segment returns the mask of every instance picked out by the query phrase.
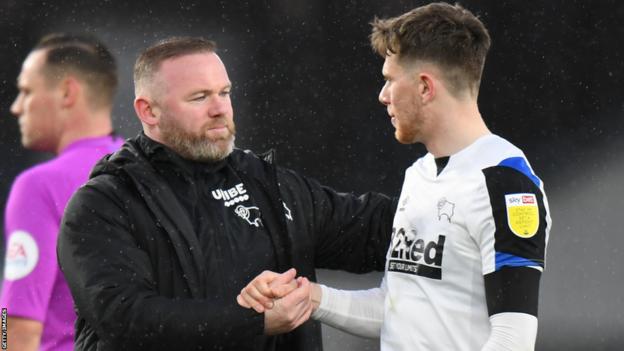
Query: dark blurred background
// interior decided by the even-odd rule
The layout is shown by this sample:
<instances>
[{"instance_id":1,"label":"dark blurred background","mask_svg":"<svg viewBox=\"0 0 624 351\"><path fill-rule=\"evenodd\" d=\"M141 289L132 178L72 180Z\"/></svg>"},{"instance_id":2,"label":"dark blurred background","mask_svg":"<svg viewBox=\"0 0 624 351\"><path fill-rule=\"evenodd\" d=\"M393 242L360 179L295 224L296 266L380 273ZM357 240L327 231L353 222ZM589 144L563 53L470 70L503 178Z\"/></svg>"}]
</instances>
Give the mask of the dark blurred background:
<instances>
[{"instance_id":1,"label":"dark blurred background","mask_svg":"<svg viewBox=\"0 0 624 351\"><path fill-rule=\"evenodd\" d=\"M262 151L276 147L280 164L297 170L339 190L358 192L374 190L398 195L405 169L425 152L421 146L398 145L384 108L376 100L382 84L381 71L382 59L374 55L368 45L369 23L375 17L396 16L427 1L332 1L328 0L236 1L80 1L76 0L56 1L0 0L0 182L0 203L4 203L13 178L23 169L52 156L24 151L19 142L19 130L8 109L16 94L15 82L23 59L40 36L53 31L88 32L98 36L110 47L120 63L121 85L114 111L116 130L128 138L140 130L132 108L132 66L139 50L161 38L173 35L199 35L216 40L234 85L233 99L239 147ZM461 1L484 21L494 41L487 61L479 100L481 111L491 130L521 147L546 185L554 224L548 249L547 269L543 277L537 350L624 350L624 232L622 223L624 159L624 76L624 3L616 0L482 1ZM378 350L378 341L361 339L325 328L325 350ZM372 287L380 283L380 273L360 276L321 270L320 277L326 284L352 288Z\"/></svg>"}]
</instances>

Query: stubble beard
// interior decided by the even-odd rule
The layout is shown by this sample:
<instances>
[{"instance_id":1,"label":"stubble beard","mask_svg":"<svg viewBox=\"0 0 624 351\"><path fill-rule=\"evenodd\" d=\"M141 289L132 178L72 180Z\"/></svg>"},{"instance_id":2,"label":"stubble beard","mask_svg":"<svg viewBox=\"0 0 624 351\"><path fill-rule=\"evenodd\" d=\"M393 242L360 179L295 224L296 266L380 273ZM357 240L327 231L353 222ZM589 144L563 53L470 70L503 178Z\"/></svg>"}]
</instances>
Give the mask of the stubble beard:
<instances>
[{"instance_id":1,"label":"stubble beard","mask_svg":"<svg viewBox=\"0 0 624 351\"><path fill-rule=\"evenodd\" d=\"M198 132L188 132L182 129L171 119L166 117L161 120L160 128L161 136L163 143L172 149L182 157L189 160L203 162L216 162L224 159L234 150L235 132L235 127L233 123L226 126L229 132L226 137L212 138L205 134L208 127L204 127Z\"/></svg>"},{"instance_id":2,"label":"stubble beard","mask_svg":"<svg viewBox=\"0 0 624 351\"><path fill-rule=\"evenodd\" d=\"M422 141L420 135L421 126L416 124L416 122L411 122L412 124L401 125L398 123L406 123L404 122L397 122L397 126L395 128L395 132L394 134L395 138L399 143L408 145L417 143Z\"/></svg>"},{"instance_id":3,"label":"stubble beard","mask_svg":"<svg viewBox=\"0 0 624 351\"><path fill-rule=\"evenodd\" d=\"M422 107L414 103L408 111L401 111L397 111L395 115L397 119L395 128L395 137L399 143L409 145L407 144L423 143L425 123L423 114Z\"/></svg>"}]
</instances>

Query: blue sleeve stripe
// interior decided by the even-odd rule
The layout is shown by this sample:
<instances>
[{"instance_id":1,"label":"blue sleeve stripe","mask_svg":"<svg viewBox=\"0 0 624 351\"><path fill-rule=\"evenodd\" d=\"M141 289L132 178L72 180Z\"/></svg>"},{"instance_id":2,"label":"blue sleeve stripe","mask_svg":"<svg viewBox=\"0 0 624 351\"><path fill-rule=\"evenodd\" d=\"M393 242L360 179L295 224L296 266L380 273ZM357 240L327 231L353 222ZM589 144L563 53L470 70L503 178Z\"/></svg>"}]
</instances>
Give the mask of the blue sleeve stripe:
<instances>
[{"instance_id":1,"label":"blue sleeve stripe","mask_svg":"<svg viewBox=\"0 0 624 351\"><path fill-rule=\"evenodd\" d=\"M506 266L509 267L529 267L542 266L542 265L532 260L524 258L510 254L501 252L495 252L495 270L497 271Z\"/></svg>"},{"instance_id":2,"label":"blue sleeve stripe","mask_svg":"<svg viewBox=\"0 0 624 351\"><path fill-rule=\"evenodd\" d=\"M526 161L523 157L512 157L504 160L499 163L499 166L504 166L512 168L522 173L532 180L533 183L539 188L541 183L540 179L535 175L533 173L528 165Z\"/></svg>"}]
</instances>

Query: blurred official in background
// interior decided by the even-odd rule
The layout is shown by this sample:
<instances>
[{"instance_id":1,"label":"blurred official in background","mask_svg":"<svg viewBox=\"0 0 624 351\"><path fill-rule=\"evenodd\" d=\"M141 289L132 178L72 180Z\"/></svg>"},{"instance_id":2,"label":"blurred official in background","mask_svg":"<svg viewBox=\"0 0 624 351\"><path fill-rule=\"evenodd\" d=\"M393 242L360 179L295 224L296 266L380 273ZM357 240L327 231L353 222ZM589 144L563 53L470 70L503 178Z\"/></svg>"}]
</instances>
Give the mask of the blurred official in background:
<instances>
[{"instance_id":1,"label":"blurred official in background","mask_svg":"<svg viewBox=\"0 0 624 351\"><path fill-rule=\"evenodd\" d=\"M69 289L57 263L56 246L60 222L67 202L74 191L86 181L93 166L101 157L116 150L123 141L112 135L111 112L117 81L115 60L105 46L94 38L62 34L53 34L42 38L25 60L17 82L19 94L10 109L19 122L22 143L25 148L37 151L56 153L56 158L22 172L13 183L6 207L5 218L5 233L7 244L4 280L0 300L0 306L7 309L8 349L21 351L42 350L73 350L73 324L76 318Z\"/></svg>"}]
</instances>

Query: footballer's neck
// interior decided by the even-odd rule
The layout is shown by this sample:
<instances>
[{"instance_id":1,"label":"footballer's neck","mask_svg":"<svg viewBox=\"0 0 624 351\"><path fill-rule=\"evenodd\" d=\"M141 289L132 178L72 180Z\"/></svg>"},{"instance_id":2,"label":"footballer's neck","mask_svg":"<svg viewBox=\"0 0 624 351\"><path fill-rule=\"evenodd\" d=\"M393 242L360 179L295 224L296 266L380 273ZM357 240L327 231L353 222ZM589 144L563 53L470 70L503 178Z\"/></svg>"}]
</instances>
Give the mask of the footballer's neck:
<instances>
[{"instance_id":1,"label":"footballer's neck","mask_svg":"<svg viewBox=\"0 0 624 351\"><path fill-rule=\"evenodd\" d=\"M491 134L480 114L476 100L471 99L467 101L456 101L446 105L444 109L439 111L437 118L437 127L431 138L426 144L427 149L435 158L439 157L452 156L470 145L482 136Z\"/></svg>"}]
</instances>

